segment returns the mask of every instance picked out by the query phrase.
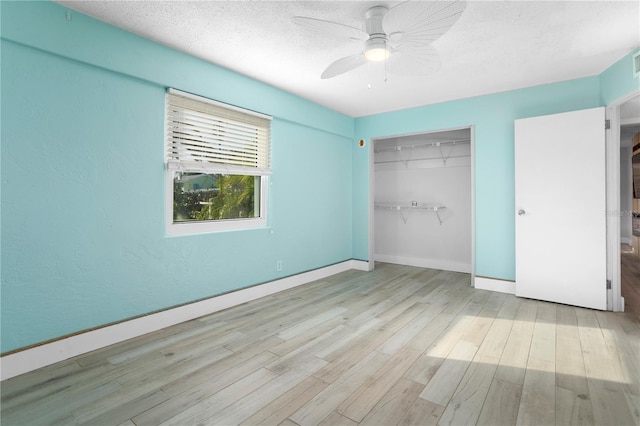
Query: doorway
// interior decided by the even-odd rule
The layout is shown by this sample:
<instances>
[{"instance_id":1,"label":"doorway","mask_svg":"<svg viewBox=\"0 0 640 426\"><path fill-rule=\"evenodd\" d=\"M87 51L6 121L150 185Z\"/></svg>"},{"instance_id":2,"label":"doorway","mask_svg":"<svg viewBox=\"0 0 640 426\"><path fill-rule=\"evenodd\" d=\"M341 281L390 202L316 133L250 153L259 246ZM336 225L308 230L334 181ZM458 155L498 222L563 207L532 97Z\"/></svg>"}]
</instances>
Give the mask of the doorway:
<instances>
[{"instance_id":1,"label":"doorway","mask_svg":"<svg viewBox=\"0 0 640 426\"><path fill-rule=\"evenodd\" d=\"M370 214L369 241L372 260L377 261L473 274L474 268L474 252L473 133L473 126L422 133L388 136L373 138L370 147Z\"/></svg>"},{"instance_id":2,"label":"doorway","mask_svg":"<svg viewBox=\"0 0 640 426\"><path fill-rule=\"evenodd\" d=\"M618 310L640 310L640 304L640 95L636 95L620 104L618 108L620 159L620 210L620 292L624 305Z\"/></svg>"}]
</instances>

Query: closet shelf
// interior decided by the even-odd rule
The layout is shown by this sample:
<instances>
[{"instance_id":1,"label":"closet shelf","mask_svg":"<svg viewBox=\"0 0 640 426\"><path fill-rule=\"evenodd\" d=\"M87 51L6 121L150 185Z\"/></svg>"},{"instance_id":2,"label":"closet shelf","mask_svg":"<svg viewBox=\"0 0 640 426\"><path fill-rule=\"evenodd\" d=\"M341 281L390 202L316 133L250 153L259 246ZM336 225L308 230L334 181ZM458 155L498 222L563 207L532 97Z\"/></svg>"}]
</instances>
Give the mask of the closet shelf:
<instances>
[{"instance_id":1,"label":"closet shelf","mask_svg":"<svg viewBox=\"0 0 640 426\"><path fill-rule=\"evenodd\" d=\"M388 163L401 162L405 164L405 167L408 167L408 162L412 161L429 160L440 159L446 167L447 160L451 158L455 158L470 157L470 154L464 155L452 155L454 149L456 145L470 144L470 140L453 140L451 141L436 141L425 143L409 145L401 145L379 148L374 150L375 153L388 152L394 152L409 151L409 157L410 158L386 161L374 161L374 164ZM411 158L411 151L415 149L423 148L433 148L438 148L439 157ZM448 145L451 146L447 149L442 148Z\"/></svg>"},{"instance_id":2,"label":"closet shelf","mask_svg":"<svg viewBox=\"0 0 640 426\"><path fill-rule=\"evenodd\" d=\"M414 201L409 202L383 203L374 203L375 209L397 211L399 212L404 223L406 224L409 214L414 210L423 210L435 212L439 222L442 226L442 219L439 212L447 207L437 203L421 203Z\"/></svg>"}]
</instances>

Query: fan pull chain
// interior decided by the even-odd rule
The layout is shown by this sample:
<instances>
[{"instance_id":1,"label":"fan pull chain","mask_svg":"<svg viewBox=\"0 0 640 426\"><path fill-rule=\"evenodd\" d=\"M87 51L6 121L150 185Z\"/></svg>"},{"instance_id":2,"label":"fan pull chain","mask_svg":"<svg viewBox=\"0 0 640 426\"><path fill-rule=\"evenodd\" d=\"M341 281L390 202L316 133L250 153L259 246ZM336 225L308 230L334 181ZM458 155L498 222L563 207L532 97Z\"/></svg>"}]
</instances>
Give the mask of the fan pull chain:
<instances>
[{"instance_id":1,"label":"fan pull chain","mask_svg":"<svg viewBox=\"0 0 640 426\"><path fill-rule=\"evenodd\" d=\"M388 61L389 60L387 56L384 61L384 83L388 82L387 81L387 77ZM387 43L387 41L385 41L385 49L387 49L388 48Z\"/></svg>"}]
</instances>

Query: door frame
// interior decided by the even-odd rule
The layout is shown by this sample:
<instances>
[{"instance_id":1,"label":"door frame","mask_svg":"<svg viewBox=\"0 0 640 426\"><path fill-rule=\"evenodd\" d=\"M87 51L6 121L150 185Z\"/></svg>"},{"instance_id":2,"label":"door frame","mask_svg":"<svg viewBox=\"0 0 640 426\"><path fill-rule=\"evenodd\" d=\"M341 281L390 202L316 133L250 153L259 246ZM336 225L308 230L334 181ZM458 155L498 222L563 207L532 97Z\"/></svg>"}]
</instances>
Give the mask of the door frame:
<instances>
[{"instance_id":1,"label":"door frame","mask_svg":"<svg viewBox=\"0 0 640 426\"><path fill-rule=\"evenodd\" d=\"M375 166L374 162L375 146L377 141L383 139L422 135L458 130L469 129L470 133L470 172L471 178L469 183L470 187L471 203L471 236L470 240L471 246L471 278L470 285L473 286L475 281L475 197L475 125L469 125L450 128L400 134L379 136L371 137L369 141L369 184L368 199L369 203L368 214L369 225L368 230L368 247L369 271L373 271L375 267L375 261L374 257L375 251L375 216L374 212L375 184Z\"/></svg>"},{"instance_id":2,"label":"door frame","mask_svg":"<svg viewBox=\"0 0 640 426\"><path fill-rule=\"evenodd\" d=\"M606 155L606 173L607 253L607 278L611 283L611 289L607 291L607 310L618 312L624 311L624 303L621 290L620 217L620 129L621 122L619 111L621 105L639 96L640 96L640 89L618 99L605 107L605 118L610 121L610 128L605 131Z\"/></svg>"}]
</instances>

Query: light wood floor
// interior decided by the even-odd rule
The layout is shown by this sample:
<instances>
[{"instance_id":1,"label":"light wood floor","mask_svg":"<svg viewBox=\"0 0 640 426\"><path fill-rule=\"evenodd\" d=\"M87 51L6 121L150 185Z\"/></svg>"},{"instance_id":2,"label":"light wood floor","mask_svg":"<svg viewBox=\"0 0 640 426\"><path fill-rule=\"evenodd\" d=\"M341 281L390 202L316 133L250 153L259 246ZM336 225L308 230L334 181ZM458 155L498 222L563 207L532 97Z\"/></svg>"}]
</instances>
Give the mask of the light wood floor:
<instances>
[{"instance_id":1,"label":"light wood floor","mask_svg":"<svg viewBox=\"0 0 640 426\"><path fill-rule=\"evenodd\" d=\"M429 424L538 425L569 424L627 425L640 424L640 266L626 267L624 293L631 307L624 315L516 298L509 295L471 289L468 275L378 263L375 273L351 271L41 369L2 383L1 425L73 424L110 425L264 424L271 425L425 425Z\"/></svg>"},{"instance_id":2,"label":"light wood floor","mask_svg":"<svg viewBox=\"0 0 640 426\"><path fill-rule=\"evenodd\" d=\"M625 299L625 312L635 313L640 319L640 258L630 253L623 253L621 255L621 276L622 294Z\"/></svg>"}]
</instances>

